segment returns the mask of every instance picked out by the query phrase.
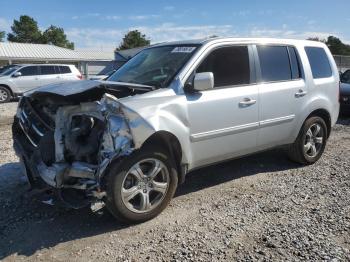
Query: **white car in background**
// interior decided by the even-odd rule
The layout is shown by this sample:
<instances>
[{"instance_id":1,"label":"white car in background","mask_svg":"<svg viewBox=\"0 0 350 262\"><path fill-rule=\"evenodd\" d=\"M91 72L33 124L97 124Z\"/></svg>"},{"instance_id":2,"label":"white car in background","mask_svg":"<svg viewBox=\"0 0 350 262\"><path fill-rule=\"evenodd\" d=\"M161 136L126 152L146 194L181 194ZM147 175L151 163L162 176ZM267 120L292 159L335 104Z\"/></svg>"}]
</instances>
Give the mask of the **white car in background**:
<instances>
[{"instance_id":1,"label":"white car in background","mask_svg":"<svg viewBox=\"0 0 350 262\"><path fill-rule=\"evenodd\" d=\"M16 65L12 67L9 67L0 74L0 103L8 102L11 98L16 97L21 95L25 92L44 85L69 81L80 80L82 79L82 76L78 69L73 65L44 64L27 64L25 65Z\"/></svg>"}]
</instances>

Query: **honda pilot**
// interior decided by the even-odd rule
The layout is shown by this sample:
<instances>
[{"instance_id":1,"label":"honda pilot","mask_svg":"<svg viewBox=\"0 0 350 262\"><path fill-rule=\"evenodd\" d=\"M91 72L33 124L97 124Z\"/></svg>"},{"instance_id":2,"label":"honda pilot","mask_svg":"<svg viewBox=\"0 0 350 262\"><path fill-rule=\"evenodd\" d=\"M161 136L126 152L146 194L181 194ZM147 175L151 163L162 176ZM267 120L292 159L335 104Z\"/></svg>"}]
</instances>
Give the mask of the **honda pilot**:
<instances>
[{"instance_id":1,"label":"honda pilot","mask_svg":"<svg viewBox=\"0 0 350 262\"><path fill-rule=\"evenodd\" d=\"M20 102L13 126L14 147L32 187L43 187L52 192L53 200L75 208L90 205L94 211L105 206L117 219L130 223L141 222L154 218L169 204L179 184L183 183L188 172L205 166L281 146L287 149L290 160L306 165L315 163L322 155L332 127L336 122L339 110L339 77L336 65L329 50L325 44L313 41L270 39L211 38L203 40L163 43L146 48L130 60L105 81L79 81L46 86L25 93Z\"/></svg>"}]
</instances>

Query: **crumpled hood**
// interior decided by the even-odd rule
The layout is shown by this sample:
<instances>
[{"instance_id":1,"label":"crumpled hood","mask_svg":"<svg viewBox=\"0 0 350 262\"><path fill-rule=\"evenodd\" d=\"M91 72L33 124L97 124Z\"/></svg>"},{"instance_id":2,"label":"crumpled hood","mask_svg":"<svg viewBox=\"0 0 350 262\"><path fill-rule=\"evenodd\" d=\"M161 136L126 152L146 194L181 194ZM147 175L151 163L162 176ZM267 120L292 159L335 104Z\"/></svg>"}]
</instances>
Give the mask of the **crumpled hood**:
<instances>
[{"instance_id":1,"label":"crumpled hood","mask_svg":"<svg viewBox=\"0 0 350 262\"><path fill-rule=\"evenodd\" d=\"M99 88L100 84L100 83L95 81L89 80L84 80L80 81L71 81L62 83L58 83L47 85L37 88L34 89L25 93L24 96L29 96L33 94L37 94L41 93L52 94L63 96L68 96L76 94L85 92L94 88Z\"/></svg>"},{"instance_id":2,"label":"crumpled hood","mask_svg":"<svg viewBox=\"0 0 350 262\"><path fill-rule=\"evenodd\" d=\"M350 84L346 83L341 83L340 86L340 94L343 95L350 95Z\"/></svg>"},{"instance_id":3,"label":"crumpled hood","mask_svg":"<svg viewBox=\"0 0 350 262\"><path fill-rule=\"evenodd\" d=\"M154 88L150 86L128 83L105 81L83 80L79 81L73 81L47 85L34 89L25 93L24 96L43 101L44 100L50 103L60 104L65 105L100 100L105 93L110 93L114 95L118 98L129 96L136 94L140 94L154 90Z\"/></svg>"}]
</instances>

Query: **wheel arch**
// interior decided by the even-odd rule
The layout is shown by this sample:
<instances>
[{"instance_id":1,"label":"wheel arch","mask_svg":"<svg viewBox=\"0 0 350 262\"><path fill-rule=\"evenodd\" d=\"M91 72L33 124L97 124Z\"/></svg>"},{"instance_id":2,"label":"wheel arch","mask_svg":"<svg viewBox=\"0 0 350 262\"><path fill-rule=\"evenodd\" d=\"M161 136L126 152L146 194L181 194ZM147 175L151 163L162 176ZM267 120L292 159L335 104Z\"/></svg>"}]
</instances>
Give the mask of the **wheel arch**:
<instances>
[{"instance_id":1,"label":"wheel arch","mask_svg":"<svg viewBox=\"0 0 350 262\"><path fill-rule=\"evenodd\" d=\"M154 133L149 137L148 137L142 145L141 148L148 147L150 147L156 145L160 146L164 148L169 152L170 156L174 161L176 166L179 178L179 184L183 183L185 178L185 172L184 172L181 164L182 160L182 148L180 142L177 137L173 134L167 131L158 131Z\"/></svg>"},{"instance_id":2,"label":"wheel arch","mask_svg":"<svg viewBox=\"0 0 350 262\"><path fill-rule=\"evenodd\" d=\"M14 96L14 94L12 90L9 86L4 84L0 84L0 87L4 87L4 88L8 89L12 97Z\"/></svg>"},{"instance_id":3,"label":"wheel arch","mask_svg":"<svg viewBox=\"0 0 350 262\"><path fill-rule=\"evenodd\" d=\"M317 116L322 118L325 122L327 127L327 139L330 136L332 124L331 123L331 116L329 112L325 109L321 108L313 111L307 116L304 122L309 118L313 116Z\"/></svg>"}]
</instances>

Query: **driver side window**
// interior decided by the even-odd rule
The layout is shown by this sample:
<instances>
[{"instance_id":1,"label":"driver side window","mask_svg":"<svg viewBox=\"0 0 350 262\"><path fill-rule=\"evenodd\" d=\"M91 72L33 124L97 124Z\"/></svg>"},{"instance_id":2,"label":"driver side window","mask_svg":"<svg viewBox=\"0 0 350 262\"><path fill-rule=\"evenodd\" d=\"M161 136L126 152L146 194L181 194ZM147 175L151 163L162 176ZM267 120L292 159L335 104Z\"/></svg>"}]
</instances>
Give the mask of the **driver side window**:
<instances>
[{"instance_id":1,"label":"driver side window","mask_svg":"<svg viewBox=\"0 0 350 262\"><path fill-rule=\"evenodd\" d=\"M212 72L214 76L214 87L218 88L221 87L250 84L250 75L249 54L247 46L232 46L230 47L225 47L219 48L211 52L200 65L197 69L195 73L208 72Z\"/></svg>"},{"instance_id":2,"label":"driver side window","mask_svg":"<svg viewBox=\"0 0 350 262\"><path fill-rule=\"evenodd\" d=\"M38 71L38 67L36 66L28 66L26 67L25 67L19 70L18 72L20 72L22 76L30 76L39 75Z\"/></svg>"}]
</instances>

